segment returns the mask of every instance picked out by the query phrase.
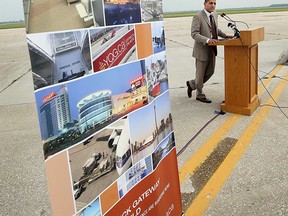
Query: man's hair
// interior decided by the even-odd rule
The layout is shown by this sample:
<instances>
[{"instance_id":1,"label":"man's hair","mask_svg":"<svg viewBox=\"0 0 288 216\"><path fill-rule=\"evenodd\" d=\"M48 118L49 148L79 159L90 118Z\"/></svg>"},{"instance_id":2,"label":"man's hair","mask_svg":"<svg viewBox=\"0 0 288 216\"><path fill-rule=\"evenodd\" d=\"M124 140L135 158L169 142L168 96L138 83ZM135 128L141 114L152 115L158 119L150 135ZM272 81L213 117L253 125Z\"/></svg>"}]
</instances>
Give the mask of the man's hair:
<instances>
[{"instance_id":1,"label":"man's hair","mask_svg":"<svg viewBox=\"0 0 288 216\"><path fill-rule=\"evenodd\" d=\"M206 3L210 0L205 0L204 3Z\"/></svg>"}]
</instances>

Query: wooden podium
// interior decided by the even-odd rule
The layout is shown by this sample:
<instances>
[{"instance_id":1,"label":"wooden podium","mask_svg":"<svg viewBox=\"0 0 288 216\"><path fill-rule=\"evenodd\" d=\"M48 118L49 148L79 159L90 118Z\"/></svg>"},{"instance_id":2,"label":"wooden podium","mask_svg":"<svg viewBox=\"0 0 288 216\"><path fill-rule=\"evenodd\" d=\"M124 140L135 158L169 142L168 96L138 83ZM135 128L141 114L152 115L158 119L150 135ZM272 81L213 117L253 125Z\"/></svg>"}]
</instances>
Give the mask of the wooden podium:
<instances>
[{"instance_id":1,"label":"wooden podium","mask_svg":"<svg viewBox=\"0 0 288 216\"><path fill-rule=\"evenodd\" d=\"M256 110L260 103L258 96L258 42L263 41L264 39L264 27L251 30L244 30L240 31L240 38L228 40L221 41L217 42L217 45L224 45L224 50L225 88L225 101L221 105L221 110L228 112L246 115L250 115Z\"/></svg>"}]
</instances>

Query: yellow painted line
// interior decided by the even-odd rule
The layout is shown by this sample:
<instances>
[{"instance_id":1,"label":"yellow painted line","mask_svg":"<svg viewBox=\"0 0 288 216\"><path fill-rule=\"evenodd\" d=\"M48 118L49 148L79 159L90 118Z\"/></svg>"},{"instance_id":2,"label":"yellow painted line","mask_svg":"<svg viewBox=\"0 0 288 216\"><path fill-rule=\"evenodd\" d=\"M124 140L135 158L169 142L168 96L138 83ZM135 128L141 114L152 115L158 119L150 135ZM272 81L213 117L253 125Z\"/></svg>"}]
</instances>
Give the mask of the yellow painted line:
<instances>
[{"instance_id":1,"label":"yellow painted line","mask_svg":"<svg viewBox=\"0 0 288 216\"><path fill-rule=\"evenodd\" d=\"M263 83L266 87L271 81L273 76L277 74L284 66L285 65L277 65L273 71L269 74L271 76L267 79L262 80ZM259 83L258 91L258 95L261 95L265 90L265 89L261 83Z\"/></svg>"},{"instance_id":2,"label":"yellow painted line","mask_svg":"<svg viewBox=\"0 0 288 216\"><path fill-rule=\"evenodd\" d=\"M199 167L211 153L213 150L222 139L228 132L239 120L242 116L243 115L231 114L228 118L215 132L197 151L193 156L191 156L190 160L185 163L179 170L179 175L180 183L182 183L183 182L193 174L197 167ZM270 73L271 77L275 75L282 69L283 65L279 65ZM258 94L259 95L260 95L264 92L265 88L260 84L259 83ZM262 81L265 86L266 86L271 82L272 78L268 79L266 79Z\"/></svg>"},{"instance_id":3,"label":"yellow painted line","mask_svg":"<svg viewBox=\"0 0 288 216\"><path fill-rule=\"evenodd\" d=\"M183 165L179 171L179 175L180 183L181 183L191 175L196 169L211 153L218 143L225 135L238 121L242 116L236 114L232 114L216 131L195 153L190 159L190 160Z\"/></svg>"},{"instance_id":4,"label":"yellow painted line","mask_svg":"<svg viewBox=\"0 0 288 216\"><path fill-rule=\"evenodd\" d=\"M210 203L216 196L219 192L230 175L234 168L237 163L241 157L260 128L260 127L273 108L264 106L260 108L260 109L240 138L236 144L232 149L220 166L190 206L185 213L185 215L194 216L203 215L207 209ZM272 96L276 102L279 97L284 90L287 84L286 81L281 80L273 92ZM273 104L273 100L270 98L265 102L268 104ZM288 75L288 71L287 71L285 75Z\"/></svg>"}]
</instances>

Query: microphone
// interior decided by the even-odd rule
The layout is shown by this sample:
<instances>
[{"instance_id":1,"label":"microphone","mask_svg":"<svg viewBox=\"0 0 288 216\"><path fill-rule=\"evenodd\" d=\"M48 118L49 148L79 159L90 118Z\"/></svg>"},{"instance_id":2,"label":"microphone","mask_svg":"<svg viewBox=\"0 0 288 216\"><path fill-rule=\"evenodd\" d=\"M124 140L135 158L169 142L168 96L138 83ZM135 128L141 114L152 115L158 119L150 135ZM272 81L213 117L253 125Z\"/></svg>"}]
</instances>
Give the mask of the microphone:
<instances>
[{"instance_id":1,"label":"microphone","mask_svg":"<svg viewBox=\"0 0 288 216\"><path fill-rule=\"evenodd\" d=\"M221 13L220 16L226 20L228 21L232 21L231 20L229 17L227 18L225 13ZM229 18L229 19L228 20L228 18Z\"/></svg>"},{"instance_id":2,"label":"microphone","mask_svg":"<svg viewBox=\"0 0 288 216\"><path fill-rule=\"evenodd\" d=\"M220 16L224 18L224 19L228 21L228 27L232 29L233 31L234 29L234 38L240 38L240 32L237 27L236 25L236 21L233 20L228 16L224 13L223 12Z\"/></svg>"},{"instance_id":3,"label":"microphone","mask_svg":"<svg viewBox=\"0 0 288 216\"><path fill-rule=\"evenodd\" d=\"M242 21L238 21L232 20L229 16L224 13L220 13L222 14L220 16L228 21L233 22L235 25L236 27L236 22L242 23L245 24L248 29L249 29L249 27L247 23Z\"/></svg>"},{"instance_id":4,"label":"microphone","mask_svg":"<svg viewBox=\"0 0 288 216\"><path fill-rule=\"evenodd\" d=\"M228 23L228 27L232 29L233 31L234 29L234 37L236 38L240 38L240 31L237 29L236 24L234 24L230 22Z\"/></svg>"}]
</instances>

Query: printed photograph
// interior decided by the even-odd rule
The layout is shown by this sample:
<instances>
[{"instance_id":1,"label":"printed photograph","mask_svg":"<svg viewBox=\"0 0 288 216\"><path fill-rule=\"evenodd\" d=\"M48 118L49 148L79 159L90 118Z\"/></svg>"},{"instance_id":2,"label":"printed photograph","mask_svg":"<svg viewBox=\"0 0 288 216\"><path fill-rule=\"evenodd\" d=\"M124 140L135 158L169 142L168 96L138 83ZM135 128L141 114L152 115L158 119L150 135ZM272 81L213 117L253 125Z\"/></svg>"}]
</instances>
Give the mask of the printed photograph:
<instances>
[{"instance_id":1,"label":"printed photograph","mask_svg":"<svg viewBox=\"0 0 288 216\"><path fill-rule=\"evenodd\" d=\"M119 197L121 198L127 194L127 192L137 184L145 177L153 171L153 169L151 155L149 155L149 156L141 160L130 168L128 171L118 178L117 182L119 193Z\"/></svg>"},{"instance_id":2,"label":"printed photograph","mask_svg":"<svg viewBox=\"0 0 288 216\"><path fill-rule=\"evenodd\" d=\"M127 24L134 23L141 23L141 15L140 0L104 0L105 18L106 26L113 25Z\"/></svg>"},{"instance_id":3,"label":"printed photograph","mask_svg":"<svg viewBox=\"0 0 288 216\"><path fill-rule=\"evenodd\" d=\"M108 70L102 73L98 73L87 76L80 79L74 80L63 85L56 85L41 89L35 92L36 103L39 118L40 128L44 151L45 159L62 150L81 142L118 119L127 115L127 114L148 104L148 94L146 82L140 62L134 62L114 68ZM85 89L80 87L85 85Z\"/></svg>"},{"instance_id":4,"label":"printed photograph","mask_svg":"<svg viewBox=\"0 0 288 216\"><path fill-rule=\"evenodd\" d=\"M92 0L92 8L94 19L94 26L96 27L101 26L105 26L104 11L104 7L103 0Z\"/></svg>"},{"instance_id":5,"label":"printed photograph","mask_svg":"<svg viewBox=\"0 0 288 216\"><path fill-rule=\"evenodd\" d=\"M157 169L156 168L161 160L170 152L170 150L174 148L175 146L175 141L174 134L173 132L168 136L159 144L155 150L152 155L153 165L153 169Z\"/></svg>"},{"instance_id":6,"label":"printed photograph","mask_svg":"<svg viewBox=\"0 0 288 216\"><path fill-rule=\"evenodd\" d=\"M148 89L149 97L149 101L151 101L155 98L169 89L168 83L167 62L165 52L161 52L161 53L156 54L149 57L145 59L145 68L146 72Z\"/></svg>"},{"instance_id":7,"label":"printed photograph","mask_svg":"<svg viewBox=\"0 0 288 216\"><path fill-rule=\"evenodd\" d=\"M86 30L78 30L80 31L61 32L48 34L48 33L31 34L27 35L27 39L32 71L34 87L34 90L47 86L72 80L92 73L91 56L90 51L88 31Z\"/></svg>"},{"instance_id":8,"label":"printed photograph","mask_svg":"<svg viewBox=\"0 0 288 216\"><path fill-rule=\"evenodd\" d=\"M133 160L133 165L139 161L152 153L156 147L159 142L157 142L156 119L155 114L156 116L156 108L153 103L134 112L129 115L129 123L131 138L131 145Z\"/></svg>"},{"instance_id":9,"label":"printed photograph","mask_svg":"<svg viewBox=\"0 0 288 216\"><path fill-rule=\"evenodd\" d=\"M152 153L160 142L173 130L172 122L172 118L170 106L169 91L167 91L161 95L148 105L134 112L129 115L129 122L131 141L131 145L133 160L133 165L139 161ZM142 117L145 116L145 118Z\"/></svg>"},{"instance_id":10,"label":"printed photograph","mask_svg":"<svg viewBox=\"0 0 288 216\"><path fill-rule=\"evenodd\" d=\"M135 34L134 25L126 25L124 26L119 26L103 28L99 28L90 30L90 39L92 55L93 67L93 71L96 72L110 68L127 62L137 60L135 49L136 50Z\"/></svg>"},{"instance_id":11,"label":"printed photograph","mask_svg":"<svg viewBox=\"0 0 288 216\"><path fill-rule=\"evenodd\" d=\"M35 33L56 31L60 31L78 29L91 27L95 25L93 20L93 16L91 0L62 0L60 1L43 0L39 1L33 1L24 9L27 14L26 25L26 29L27 33Z\"/></svg>"},{"instance_id":12,"label":"printed photograph","mask_svg":"<svg viewBox=\"0 0 288 216\"><path fill-rule=\"evenodd\" d=\"M80 208L84 205L87 205L105 189L110 185L132 165L131 152L129 144L130 135L129 132L129 128L127 118L123 118L92 136L85 140L83 143L76 145L68 150L69 154L69 159L74 190L74 198L76 202L76 206Z\"/></svg>"},{"instance_id":13,"label":"printed photograph","mask_svg":"<svg viewBox=\"0 0 288 216\"><path fill-rule=\"evenodd\" d=\"M152 27L152 36L153 48L154 54L161 52L165 50L166 50L165 40L165 36L164 27L163 21L158 21L160 22L155 22L151 23Z\"/></svg>"},{"instance_id":14,"label":"printed photograph","mask_svg":"<svg viewBox=\"0 0 288 216\"><path fill-rule=\"evenodd\" d=\"M146 22L161 21L163 20L163 13L162 0L152 0L154 1L148 0L141 0L142 22Z\"/></svg>"},{"instance_id":15,"label":"printed photograph","mask_svg":"<svg viewBox=\"0 0 288 216\"><path fill-rule=\"evenodd\" d=\"M96 200L89 205L84 209L77 214L75 215L78 216L102 216L100 206L100 201L98 197Z\"/></svg>"},{"instance_id":16,"label":"printed photograph","mask_svg":"<svg viewBox=\"0 0 288 216\"><path fill-rule=\"evenodd\" d=\"M156 129L157 134L156 132L158 143L159 143L171 132L173 131L173 126L171 110L170 98L169 91L166 91L166 92L162 94L153 101L153 103L155 107Z\"/></svg>"}]
</instances>

